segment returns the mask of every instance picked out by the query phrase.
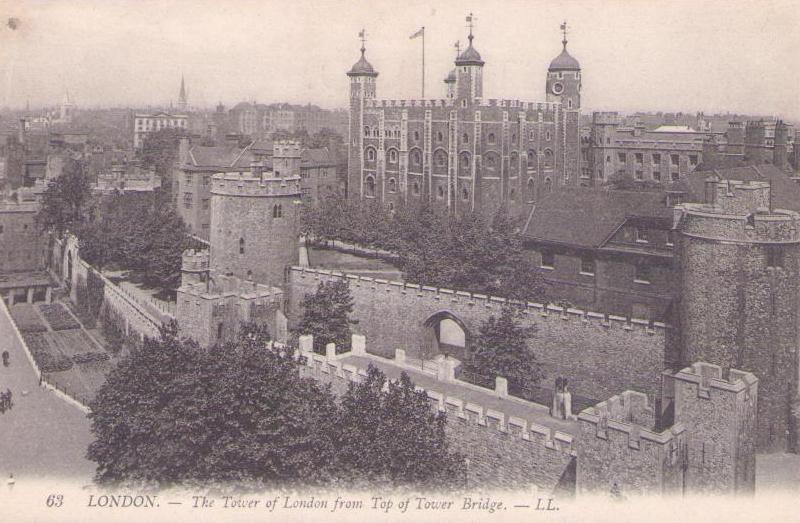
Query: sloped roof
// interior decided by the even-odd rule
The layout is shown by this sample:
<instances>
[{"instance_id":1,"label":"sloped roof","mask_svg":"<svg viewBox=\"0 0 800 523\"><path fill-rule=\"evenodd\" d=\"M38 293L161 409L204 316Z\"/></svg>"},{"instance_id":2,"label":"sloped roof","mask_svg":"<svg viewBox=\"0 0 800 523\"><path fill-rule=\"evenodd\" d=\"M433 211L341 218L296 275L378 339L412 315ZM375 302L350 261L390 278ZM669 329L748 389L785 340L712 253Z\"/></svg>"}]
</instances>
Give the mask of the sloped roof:
<instances>
[{"instance_id":1,"label":"sloped roof","mask_svg":"<svg viewBox=\"0 0 800 523\"><path fill-rule=\"evenodd\" d=\"M188 165L192 167L224 168L245 166L249 167L252 156L248 148L241 148L233 146L202 146L196 145L189 150L188 161Z\"/></svg>"},{"instance_id":2,"label":"sloped roof","mask_svg":"<svg viewBox=\"0 0 800 523\"><path fill-rule=\"evenodd\" d=\"M556 58L551 61L549 68L550 71L567 70L580 70L579 62L569 54L566 48L566 42L563 42L563 50Z\"/></svg>"},{"instance_id":3,"label":"sloped roof","mask_svg":"<svg viewBox=\"0 0 800 523\"><path fill-rule=\"evenodd\" d=\"M749 181L769 181L772 187L771 195L774 208L796 211L800 212L800 186L790 179L787 173L771 164L764 164L739 167L735 167L693 172L668 187L670 191L686 192L685 201L702 202L704 198L705 180L710 176L716 175L722 180Z\"/></svg>"},{"instance_id":4,"label":"sloped roof","mask_svg":"<svg viewBox=\"0 0 800 523\"><path fill-rule=\"evenodd\" d=\"M332 166L336 163L334 158L327 147L320 148L307 148L302 151L302 167L327 166Z\"/></svg>"},{"instance_id":5,"label":"sloped roof","mask_svg":"<svg viewBox=\"0 0 800 523\"><path fill-rule=\"evenodd\" d=\"M555 191L536 203L523 232L528 239L561 243L587 248L598 248L628 217L643 217L668 218L672 216L672 210L666 207L666 195L664 191L624 191L578 188Z\"/></svg>"}]
</instances>

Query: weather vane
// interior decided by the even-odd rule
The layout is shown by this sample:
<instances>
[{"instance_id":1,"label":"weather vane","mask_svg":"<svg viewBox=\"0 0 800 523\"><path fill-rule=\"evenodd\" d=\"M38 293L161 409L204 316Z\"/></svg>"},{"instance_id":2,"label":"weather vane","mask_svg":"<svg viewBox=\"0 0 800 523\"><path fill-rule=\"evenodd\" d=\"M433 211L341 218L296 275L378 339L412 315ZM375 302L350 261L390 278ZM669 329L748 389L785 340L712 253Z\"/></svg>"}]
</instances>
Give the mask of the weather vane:
<instances>
[{"instance_id":1,"label":"weather vane","mask_svg":"<svg viewBox=\"0 0 800 523\"><path fill-rule=\"evenodd\" d=\"M472 12L471 11L467 17L466 16L466 21L468 24L469 30L469 34L468 38L469 38L471 44L473 37L473 33L474 21L478 19L474 16Z\"/></svg>"},{"instance_id":2,"label":"weather vane","mask_svg":"<svg viewBox=\"0 0 800 523\"><path fill-rule=\"evenodd\" d=\"M366 34L364 27L359 33L358 36L361 41L361 45L362 51L365 50Z\"/></svg>"}]
</instances>

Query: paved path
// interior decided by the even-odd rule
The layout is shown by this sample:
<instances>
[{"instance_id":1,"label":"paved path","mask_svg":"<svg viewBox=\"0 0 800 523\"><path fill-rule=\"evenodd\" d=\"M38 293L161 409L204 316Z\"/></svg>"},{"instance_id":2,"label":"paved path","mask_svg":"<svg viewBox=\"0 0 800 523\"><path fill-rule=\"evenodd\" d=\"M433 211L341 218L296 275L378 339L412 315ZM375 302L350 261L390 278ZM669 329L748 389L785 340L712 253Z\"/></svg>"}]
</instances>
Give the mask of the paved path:
<instances>
[{"instance_id":1,"label":"paved path","mask_svg":"<svg viewBox=\"0 0 800 523\"><path fill-rule=\"evenodd\" d=\"M11 366L4 368L0 362L0 390L11 389L13 397L14 408L0 415L0 480L4 481L13 472L18 484L24 483L27 478L45 477L50 478L69 478L82 484L91 482L94 472L94 464L85 458L86 449L91 439L89 421L83 411L51 391L40 387L37 376L15 333L5 305L0 302L0 351L9 350Z\"/></svg>"}]
</instances>

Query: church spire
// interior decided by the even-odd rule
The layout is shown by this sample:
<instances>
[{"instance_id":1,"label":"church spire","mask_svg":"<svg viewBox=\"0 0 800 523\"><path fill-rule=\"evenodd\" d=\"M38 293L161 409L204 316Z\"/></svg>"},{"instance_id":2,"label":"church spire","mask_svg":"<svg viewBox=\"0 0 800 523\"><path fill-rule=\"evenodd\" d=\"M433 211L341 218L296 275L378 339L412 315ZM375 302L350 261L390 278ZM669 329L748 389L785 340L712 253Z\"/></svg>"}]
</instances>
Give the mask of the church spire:
<instances>
[{"instance_id":1,"label":"church spire","mask_svg":"<svg viewBox=\"0 0 800 523\"><path fill-rule=\"evenodd\" d=\"M182 111L186 110L188 106L188 101L186 93L185 86L184 75L182 74L181 78L181 82L178 101L178 109Z\"/></svg>"}]
</instances>

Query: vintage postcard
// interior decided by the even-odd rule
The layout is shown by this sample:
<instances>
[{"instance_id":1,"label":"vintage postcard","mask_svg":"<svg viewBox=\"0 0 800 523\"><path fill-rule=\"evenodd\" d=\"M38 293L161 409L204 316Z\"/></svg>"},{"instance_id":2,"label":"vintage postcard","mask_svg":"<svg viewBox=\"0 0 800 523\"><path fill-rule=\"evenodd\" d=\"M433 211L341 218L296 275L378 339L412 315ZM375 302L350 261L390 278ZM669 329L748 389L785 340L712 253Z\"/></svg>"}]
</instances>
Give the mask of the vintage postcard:
<instances>
[{"instance_id":1,"label":"vintage postcard","mask_svg":"<svg viewBox=\"0 0 800 523\"><path fill-rule=\"evenodd\" d=\"M690 2L683 0L480 1L186 0L0 0L0 519L11 522L510 521L797 521L800 466L800 3L796 0Z\"/></svg>"}]
</instances>

